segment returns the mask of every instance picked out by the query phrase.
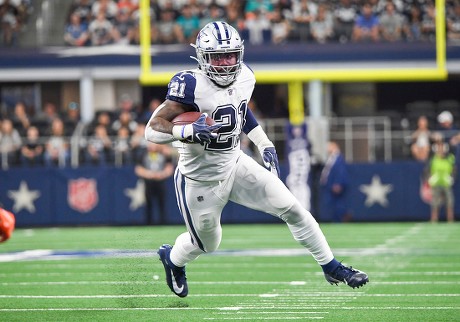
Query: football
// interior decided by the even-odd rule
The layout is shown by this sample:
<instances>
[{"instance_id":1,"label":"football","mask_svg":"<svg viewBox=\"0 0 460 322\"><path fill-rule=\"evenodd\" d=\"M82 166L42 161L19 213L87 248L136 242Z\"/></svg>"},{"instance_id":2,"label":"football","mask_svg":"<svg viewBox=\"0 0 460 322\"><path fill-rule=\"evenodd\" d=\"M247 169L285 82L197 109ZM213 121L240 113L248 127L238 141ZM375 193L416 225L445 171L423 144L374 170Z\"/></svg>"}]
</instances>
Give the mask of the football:
<instances>
[{"instance_id":1,"label":"football","mask_svg":"<svg viewBox=\"0 0 460 322\"><path fill-rule=\"evenodd\" d=\"M180 114L173 119L172 122L175 125L185 125L190 124L194 122L199 118L202 113L200 112L186 112L181 114ZM206 119L206 124L209 125L214 125L215 121L211 118L208 116Z\"/></svg>"},{"instance_id":2,"label":"football","mask_svg":"<svg viewBox=\"0 0 460 322\"><path fill-rule=\"evenodd\" d=\"M4 242L10 238L14 230L15 226L15 216L10 212L4 209L0 208L0 242Z\"/></svg>"}]
</instances>

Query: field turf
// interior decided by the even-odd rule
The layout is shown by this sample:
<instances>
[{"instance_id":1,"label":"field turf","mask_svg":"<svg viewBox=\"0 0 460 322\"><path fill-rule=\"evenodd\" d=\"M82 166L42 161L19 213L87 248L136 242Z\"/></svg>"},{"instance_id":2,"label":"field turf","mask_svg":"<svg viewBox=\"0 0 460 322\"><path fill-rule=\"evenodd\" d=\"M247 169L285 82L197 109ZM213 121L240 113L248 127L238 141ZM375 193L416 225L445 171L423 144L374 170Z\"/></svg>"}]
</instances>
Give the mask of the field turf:
<instances>
[{"instance_id":1,"label":"field turf","mask_svg":"<svg viewBox=\"0 0 460 322\"><path fill-rule=\"evenodd\" d=\"M157 247L164 243L173 243L176 236L184 229L180 226L146 227L100 227L17 229L9 241L0 245L0 321L159 321L314 321L460 321L460 224L400 223L375 223L371 224L321 224L322 228L338 260L369 273L370 282L362 288L352 289L346 285L332 286L325 281L320 268L309 254L293 240L286 226L281 224L261 225L223 225L223 242L218 252L204 255L188 265L189 296L182 299L171 293L165 284L163 267L156 254Z\"/></svg>"}]
</instances>

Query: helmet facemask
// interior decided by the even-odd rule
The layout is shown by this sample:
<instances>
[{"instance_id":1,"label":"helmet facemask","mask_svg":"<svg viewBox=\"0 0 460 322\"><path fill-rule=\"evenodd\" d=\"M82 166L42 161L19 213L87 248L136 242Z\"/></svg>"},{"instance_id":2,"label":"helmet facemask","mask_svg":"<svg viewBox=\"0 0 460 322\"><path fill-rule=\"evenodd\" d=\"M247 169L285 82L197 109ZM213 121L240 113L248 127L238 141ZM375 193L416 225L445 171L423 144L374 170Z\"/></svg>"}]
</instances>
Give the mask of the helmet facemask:
<instances>
[{"instance_id":1,"label":"helmet facemask","mask_svg":"<svg viewBox=\"0 0 460 322\"><path fill-rule=\"evenodd\" d=\"M197 38L196 44L191 44L196 50L197 57L191 57L198 61L200 69L203 70L206 76L220 86L228 86L234 82L241 71L244 50L243 43L237 31L232 27L224 22L213 22L206 25L200 32ZM231 65L227 63L233 59L235 63ZM221 62L227 60L226 64Z\"/></svg>"}]
</instances>

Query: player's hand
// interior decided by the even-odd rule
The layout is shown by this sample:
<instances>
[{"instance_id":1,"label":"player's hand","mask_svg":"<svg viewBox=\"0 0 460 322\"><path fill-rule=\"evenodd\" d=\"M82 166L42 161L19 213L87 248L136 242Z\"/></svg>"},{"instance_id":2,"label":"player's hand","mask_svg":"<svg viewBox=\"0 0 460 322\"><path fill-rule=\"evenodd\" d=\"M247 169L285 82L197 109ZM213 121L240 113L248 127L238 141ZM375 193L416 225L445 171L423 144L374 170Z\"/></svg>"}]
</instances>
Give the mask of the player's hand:
<instances>
[{"instance_id":1,"label":"player's hand","mask_svg":"<svg viewBox=\"0 0 460 322\"><path fill-rule=\"evenodd\" d=\"M199 143L202 145L207 142L209 143L212 139L217 137L216 131L223 125L221 124L207 125L206 122L207 114L203 113L194 123L190 124L184 126L183 130L183 134L182 136L185 141L191 143Z\"/></svg>"},{"instance_id":2,"label":"player's hand","mask_svg":"<svg viewBox=\"0 0 460 322\"><path fill-rule=\"evenodd\" d=\"M274 147L268 147L263 150L262 156L265 167L274 174L278 176L278 178L280 174L279 163L276 151Z\"/></svg>"}]
</instances>

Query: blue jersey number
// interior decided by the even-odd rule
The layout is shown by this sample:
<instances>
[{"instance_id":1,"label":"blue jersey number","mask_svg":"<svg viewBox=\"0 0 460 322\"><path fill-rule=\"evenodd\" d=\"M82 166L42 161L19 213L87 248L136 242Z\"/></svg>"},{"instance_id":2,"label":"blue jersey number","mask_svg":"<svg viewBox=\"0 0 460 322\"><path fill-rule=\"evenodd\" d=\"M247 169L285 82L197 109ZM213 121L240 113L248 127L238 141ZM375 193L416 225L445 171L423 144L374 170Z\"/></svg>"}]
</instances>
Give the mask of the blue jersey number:
<instances>
[{"instance_id":1,"label":"blue jersey number","mask_svg":"<svg viewBox=\"0 0 460 322\"><path fill-rule=\"evenodd\" d=\"M224 151L233 149L239 144L239 136L243 126L247 105L246 101L242 101L237 109L234 105L228 105L220 106L213 112L212 117L217 123L223 124L221 128L219 129L217 138L208 143L206 147L207 150L218 151Z\"/></svg>"}]
</instances>

